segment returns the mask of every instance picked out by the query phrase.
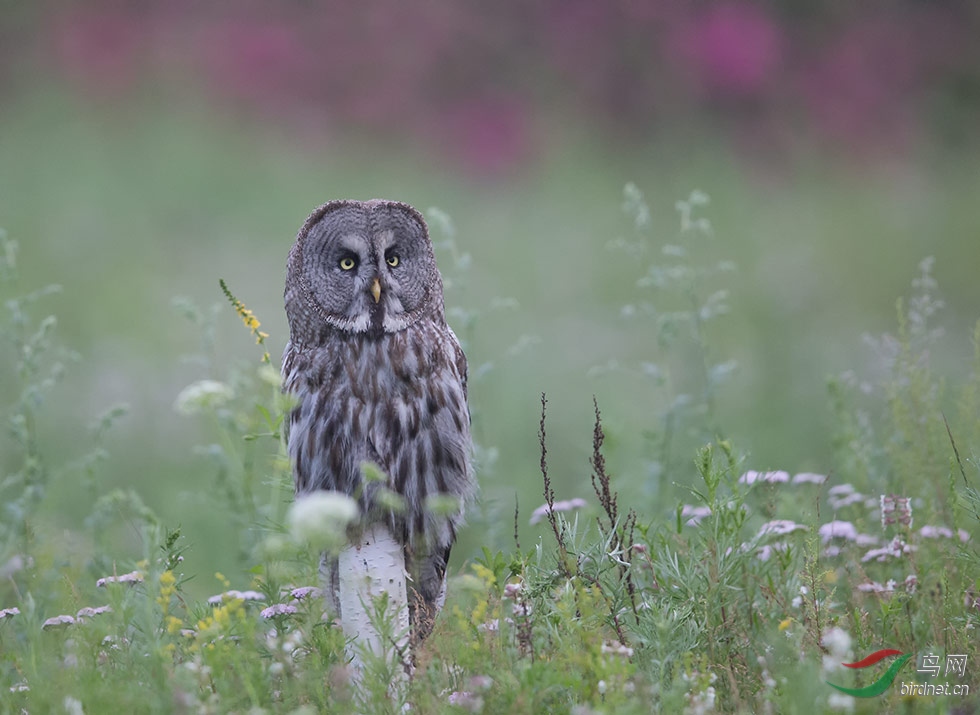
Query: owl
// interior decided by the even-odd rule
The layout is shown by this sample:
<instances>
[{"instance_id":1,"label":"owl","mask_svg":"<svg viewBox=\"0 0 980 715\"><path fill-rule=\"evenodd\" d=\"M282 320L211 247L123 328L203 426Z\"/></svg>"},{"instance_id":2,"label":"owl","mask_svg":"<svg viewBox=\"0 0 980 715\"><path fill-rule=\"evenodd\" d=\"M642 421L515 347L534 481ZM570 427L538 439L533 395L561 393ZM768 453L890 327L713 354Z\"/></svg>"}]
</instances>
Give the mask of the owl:
<instances>
[{"instance_id":1,"label":"owl","mask_svg":"<svg viewBox=\"0 0 980 715\"><path fill-rule=\"evenodd\" d=\"M297 495L319 490L338 490L360 501L362 525L379 521L387 525L404 550L409 592L409 614L414 640L424 639L445 596L446 566L466 504L476 491L470 463L471 443L467 391L467 363L459 342L445 320L442 281L424 219L414 208L398 201L331 201L314 210L301 228L288 256L284 301L290 332L282 363L283 389L296 400L287 421L287 441ZM340 615L338 562L325 555L323 565L328 604ZM363 463L375 463L386 477L386 483L364 477ZM404 502L391 509L391 499L381 499L381 487L399 494Z\"/></svg>"}]
</instances>

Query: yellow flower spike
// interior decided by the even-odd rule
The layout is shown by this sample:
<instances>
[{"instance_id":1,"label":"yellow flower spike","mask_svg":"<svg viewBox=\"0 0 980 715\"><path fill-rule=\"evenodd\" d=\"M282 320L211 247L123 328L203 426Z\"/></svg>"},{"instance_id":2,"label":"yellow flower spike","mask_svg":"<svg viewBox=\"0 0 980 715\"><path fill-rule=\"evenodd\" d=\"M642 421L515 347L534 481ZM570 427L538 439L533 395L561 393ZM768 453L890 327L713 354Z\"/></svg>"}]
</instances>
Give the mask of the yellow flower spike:
<instances>
[{"instance_id":1,"label":"yellow flower spike","mask_svg":"<svg viewBox=\"0 0 980 715\"><path fill-rule=\"evenodd\" d=\"M476 563L472 566L475 574L489 586L496 584L496 578L494 572L481 564Z\"/></svg>"},{"instance_id":2,"label":"yellow flower spike","mask_svg":"<svg viewBox=\"0 0 980 715\"><path fill-rule=\"evenodd\" d=\"M786 630L791 626L793 622L793 618L786 618L779 623L778 629L781 633Z\"/></svg>"},{"instance_id":3,"label":"yellow flower spike","mask_svg":"<svg viewBox=\"0 0 980 715\"><path fill-rule=\"evenodd\" d=\"M219 284L222 291L233 307L236 312L242 319L244 324L252 333L256 340L256 344L263 345L266 338L268 338L269 334L259 330L261 323L254 314L252 310L248 309L243 302L234 296L223 279L219 279ZM264 353L262 362L268 362L268 353Z\"/></svg>"},{"instance_id":4,"label":"yellow flower spike","mask_svg":"<svg viewBox=\"0 0 980 715\"><path fill-rule=\"evenodd\" d=\"M183 626L183 622L181 619L171 615L166 618L166 629L168 634L175 635L180 632Z\"/></svg>"}]
</instances>

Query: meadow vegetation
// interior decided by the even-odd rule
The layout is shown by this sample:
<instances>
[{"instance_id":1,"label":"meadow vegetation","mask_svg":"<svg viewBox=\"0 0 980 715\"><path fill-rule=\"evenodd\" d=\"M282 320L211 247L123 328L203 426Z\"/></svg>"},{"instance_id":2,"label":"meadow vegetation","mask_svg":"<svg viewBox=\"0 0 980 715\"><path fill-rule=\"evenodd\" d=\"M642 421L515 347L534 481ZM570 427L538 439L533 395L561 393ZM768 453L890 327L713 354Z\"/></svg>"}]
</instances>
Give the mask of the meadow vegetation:
<instances>
[{"instance_id":1,"label":"meadow vegetation","mask_svg":"<svg viewBox=\"0 0 980 715\"><path fill-rule=\"evenodd\" d=\"M173 445L209 460L211 476L195 493L230 530L236 550L223 574L201 573L179 520L163 518L145 503L138 489L105 483L106 439L126 410L113 407L93 421L84 453L63 460L49 453L36 425L80 357L65 346L45 303L56 287L22 286L16 236L0 236L0 278L5 289L2 334L17 392L5 404L9 448L0 490L0 712L372 713L419 712L687 713L944 712L974 707L976 696L903 696L899 681L977 686L980 658L974 632L980 620L980 461L980 324L975 332L969 374L946 376L932 365L943 308L929 258L921 262L908 297L897 302L895 332L871 340L879 358L873 370L856 369L828 380L833 452L825 472L758 464L719 425L716 391L735 374L735 364L712 345L709 325L728 319L733 307L721 283L734 266L703 247L714 233L707 196L695 191L676 204L681 225L675 240L652 252L648 205L639 187L627 185L622 203L635 234L608 247L649 265L624 313L657 337L657 360L602 362L594 375L628 372L651 382L659 409L646 412L645 463L634 470L670 484L659 492L669 508L650 514L610 466L609 411L596 397L591 441L581 451L591 493L561 493L567 483L554 480L555 444L549 431L549 394L541 394L536 429L538 500L530 505L515 499L505 542L495 539L453 569L448 601L429 640L420 648L409 690L392 699L383 661L357 687L345 665L343 633L324 618L317 574L319 556L290 532L291 477L279 434L286 403L259 318L222 282L226 297L256 343L253 359L226 364L214 361L215 323L233 315L181 301L178 307L201 337L197 378L173 397L175 410L198 424L201 446ZM892 687L874 698L853 699L826 684L866 687L882 675L885 665L852 672L841 666L886 647L913 654ZM471 268L448 214L429 211L451 302ZM65 479L83 483L91 508L81 527L68 530L44 515L45 502ZM474 411L477 467L488 472L505 444L483 444L479 405ZM449 313L466 342L480 332L481 312ZM938 676L922 670L934 656L942 666ZM950 656L964 656L965 668L949 670ZM494 368L473 364L477 379Z\"/></svg>"}]
</instances>

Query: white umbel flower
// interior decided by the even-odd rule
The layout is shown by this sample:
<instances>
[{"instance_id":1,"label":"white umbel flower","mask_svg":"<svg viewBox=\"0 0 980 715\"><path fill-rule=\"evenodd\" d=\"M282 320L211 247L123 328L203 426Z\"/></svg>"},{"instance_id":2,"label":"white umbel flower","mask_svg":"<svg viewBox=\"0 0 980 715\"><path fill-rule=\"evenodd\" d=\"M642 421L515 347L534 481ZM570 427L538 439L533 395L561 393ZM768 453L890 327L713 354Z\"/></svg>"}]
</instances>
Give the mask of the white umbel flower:
<instances>
[{"instance_id":1,"label":"white umbel flower","mask_svg":"<svg viewBox=\"0 0 980 715\"><path fill-rule=\"evenodd\" d=\"M174 407L178 413L188 416L201 413L227 404L235 396L232 388L224 383L212 380L200 380L189 385L180 392L175 400Z\"/></svg>"},{"instance_id":2,"label":"white umbel flower","mask_svg":"<svg viewBox=\"0 0 980 715\"><path fill-rule=\"evenodd\" d=\"M299 496L289 510L288 519L294 541L319 550L337 552L346 542L346 527L360 515L358 505L351 497L339 492L322 490Z\"/></svg>"}]
</instances>

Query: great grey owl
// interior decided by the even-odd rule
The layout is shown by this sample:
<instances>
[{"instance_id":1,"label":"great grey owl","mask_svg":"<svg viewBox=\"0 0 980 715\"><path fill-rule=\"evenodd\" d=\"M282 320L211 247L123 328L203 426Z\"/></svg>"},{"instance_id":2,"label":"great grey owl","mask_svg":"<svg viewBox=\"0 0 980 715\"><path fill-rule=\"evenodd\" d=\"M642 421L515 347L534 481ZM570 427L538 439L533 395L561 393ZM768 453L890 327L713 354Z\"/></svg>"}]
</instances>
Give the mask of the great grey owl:
<instances>
[{"instance_id":1,"label":"great grey owl","mask_svg":"<svg viewBox=\"0 0 980 715\"><path fill-rule=\"evenodd\" d=\"M467 403L467 362L458 341L445 319L442 281L424 219L416 209L397 201L332 201L315 209L301 228L289 254L284 298L290 331L282 362L283 389L297 400L288 420L287 438L297 495L321 489L341 491L359 500L364 522L380 519L404 547L413 638L426 637L444 594L446 565L463 513L463 506L476 489L470 466L470 421ZM389 509L377 503L379 482L363 479L362 463L375 462L387 476L387 488L404 497L404 509ZM337 561L324 558L328 603L339 613ZM429 508L434 501L444 503L455 498L459 509Z\"/></svg>"}]
</instances>

